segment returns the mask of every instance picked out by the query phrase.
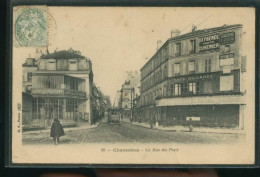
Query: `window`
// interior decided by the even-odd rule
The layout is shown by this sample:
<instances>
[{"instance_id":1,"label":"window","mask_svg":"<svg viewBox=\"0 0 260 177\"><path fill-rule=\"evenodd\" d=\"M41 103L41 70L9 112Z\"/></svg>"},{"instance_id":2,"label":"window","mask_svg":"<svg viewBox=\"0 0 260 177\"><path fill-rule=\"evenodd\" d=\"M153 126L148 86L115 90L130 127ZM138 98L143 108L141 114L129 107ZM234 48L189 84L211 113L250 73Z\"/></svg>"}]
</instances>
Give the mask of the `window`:
<instances>
[{"instance_id":1,"label":"window","mask_svg":"<svg viewBox=\"0 0 260 177\"><path fill-rule=\"evenodd\" d=\"M211 59L205 59L205 72L211 72Z\"/></svg>"},{"instance_id":2,"label":"window","mask_svg":"<svg viewBox=\"0 0 260 177\"><path fill-rule=\"evenodd\" d=\"M170 86L170 95L173 95L174 87L174 85L172 83Z\"/></svg>"},{"instance_id":3,"label":"window","mask_svg":"<svg viewBox=\"0 0 260 177\"><path fill-rule=\"evenodd\" d=\"M174 95L181 95L181 88L182 90L181 84L174 84Z\"/></svg>"},{"instance_id":4,"label":"window","mask_svg":"<svg viewBox=\"0 0 260 177\"><path fill-rule=\"evenodd\" d=\"M187 94L188 92L188 83L183 83L183 91L182 89L183 94Z\"/></svg>"},{"instance_id":5,"label":"window","mask_svg":"<svg viewBox=\"0 0 260 177\"><path fill-rule=\"evenodd\" d=\"M27 80L28 82L32 82L32 72L28 72L27 75Z\"/></svg>"},{"instance_id":6,"label":"window","mask_svg":"<svg viewBox=\"0 0 260 177\"><path fill-rule=\"evenodd\" d=\"M225 45L224 48L224 52L230 52L230 45Z\"/></svg>"},{"instance_id":7,"label":"window","mask_svg":"<svg viewBox=\"0 0 260 177\"><path fill-rule=\"evenodd\" d=\"M176 50L175 55L176 57L181 55L181 43L176 43L175 46L176 46Z\"/></svg>"},{"instance_id":8,"label":"window","mask_svg":"<svg viewBox=\"0 0 260 177\"><path fill-rule=\"evenodd\" d=\"M189 83L189 93L196 94L198 94L200 92L199 83L200 82L193 82Z\"/></svg>"},{"instance_id":9,"label":"window","mask_svg":"<svg viewBox=\"0 0 260 177\"><path fill-rule=\"evenodd\" d=\"M174 75L180 75L180 63L175 63L174 66Z\"/></svg>"},{"instance_id":10,"label":"window","mask_svg":"<svg viewBox=\"0 0 260 177\"><path fill-rule=\"evenodd\" d=\"M212 93L212 82L210 81L204 81L203 84L203 93L210 94Z\"/></svg>"},{"instance_id":11,"label":"window","mask_svg":"<svg viewBox=\"0 0 260 177\"><path fill-rule=\"evenodd\" d=\"M195 61L190 61L189 64L188 69L189 67L189 74L191 74L195 73Z\"/></svg>"},{"instance_id":12,"label":"window","mask_svg":"<svg viewBox=\"0 0 260 177\"><path fill-rule=\"evenodd\" d=\"M191 40L190 43L191 47L190 54L197 52L196 51L196 40Z\"/></svg>"}]
</instances>

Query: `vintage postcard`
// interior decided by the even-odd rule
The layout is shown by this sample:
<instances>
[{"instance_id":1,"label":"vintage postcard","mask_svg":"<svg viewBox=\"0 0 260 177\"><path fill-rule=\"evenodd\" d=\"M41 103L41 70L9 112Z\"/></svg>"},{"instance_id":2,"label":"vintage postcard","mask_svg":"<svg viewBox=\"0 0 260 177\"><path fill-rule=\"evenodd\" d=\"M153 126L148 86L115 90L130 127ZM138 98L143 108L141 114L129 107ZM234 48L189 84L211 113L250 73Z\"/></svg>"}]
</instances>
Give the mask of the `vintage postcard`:
<instances>
[{"instance_id":1,"label":"vintage postcard","mask_svg":"<svg viewBox=\"0 0 260 177\"><path fill-rule=\"evenodd\" d=\"M116 164L120 165L133 164L147 165L152 164L179 165L255 165L255 8L178 7L89 7L33 6L14 6L13 10L12 37L12 115L12 152L11 160L13 164Z\"/></svg>"}]
</instances>

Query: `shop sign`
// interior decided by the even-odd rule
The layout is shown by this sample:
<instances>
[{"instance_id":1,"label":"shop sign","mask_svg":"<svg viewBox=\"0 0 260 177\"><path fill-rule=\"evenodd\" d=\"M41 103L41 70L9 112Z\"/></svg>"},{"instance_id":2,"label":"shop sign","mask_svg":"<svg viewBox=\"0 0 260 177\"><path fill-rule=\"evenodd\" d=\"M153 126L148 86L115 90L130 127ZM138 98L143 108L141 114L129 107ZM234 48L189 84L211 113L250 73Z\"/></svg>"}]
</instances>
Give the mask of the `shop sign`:
<instances>
[{"instance_id":1,"label":"shop sign","mask_svg":"<svg viewBox=\"0 0 260 177\"><path fill-rule=\"evenodd\" d=\"M221 34L221 45L230 44L235 42L235 32L231 32L227 33Z\"/></svg>"},{"instance_id":2,"label":"shop sign","mask_svg":"<svg viewBox=\"0 0 260 177\"><path fill-rule=\"evenodd\" d=\"M199 40L199 51L205 51L217 49L219 48L219 42L220 42L219 38L219 34L213 34L215 35L211 35L200 38L199 38L198 42Z\"/></svg>"},{"instance_id":3,"label":"shop sign","mask_svg":"<svg viewBox=\"0 0 260 177\"><path fill-rule=\"evenodd\" d=\"M224 54L219 56L219 59L225 59L230 58L234 58L234 53L230 53L228 54Z\"/></svg>"},{"instance_id":4,"label":"shop sign","mask_svg":"<svg viewBox=\"0 0 260 177\"><path fill-rule=\"evenodd\" d=\"M241 59L241 72L246 72L247 58L246 56L242 56Z\"/></svg>"},{"instance_id":5,"label":"shop sign","mask_svg":"<svg viewBox=\"0 0 260 177\"><path fill-rule=\"evenodd\" d=\"M207 74L205 75L190 76L188 77L175 78L171 81L175 82L188 81L198 80L201 79L212 79L213 77L213 75L211 74Z\"/></svg>"},{"instance_id":6,"label":"shop sign","mask_svg":"<svg viewBox=\"0 0 260 177\"><path fill-rule=\"evenodd\" d=\"M81 97L85 97L86 95L86 93L84 92L79 92L70 90L56 89L34 89L36 88L32 89L32 94L47 95L64 95L68 96Z\"/></svg>"},{"instance_id":7,"label":"shop sign","mask_svg":"<svg viewBox=\"0 0 260 177\"><path fill-rule=\"evenodd\" d=\"M64 93L65 92L61 89L37 89L33 88L32 90L32 94L36 94L51 95L63 95Z\"/></svg>"},{"instance_id":8,"label":"shop sign","mask_svg":"<svg viewBox=\"0 0 260 177\"><path fill-rule=\"evenodd\" d=\"M219 60L220 58L219 62L219 66L229 66L234 65L234 53L229 53L231 54L224 54L219 56Z\"/></svg>"}]
</instances>

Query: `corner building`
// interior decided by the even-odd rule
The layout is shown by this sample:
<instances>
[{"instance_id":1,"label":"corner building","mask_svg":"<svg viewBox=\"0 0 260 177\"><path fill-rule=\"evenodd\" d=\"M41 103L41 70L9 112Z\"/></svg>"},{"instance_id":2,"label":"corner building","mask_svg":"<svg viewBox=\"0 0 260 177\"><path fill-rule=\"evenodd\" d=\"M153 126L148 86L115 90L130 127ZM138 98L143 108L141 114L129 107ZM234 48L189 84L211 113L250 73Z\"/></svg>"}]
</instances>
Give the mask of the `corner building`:
<instances>
[{"instance_id":1,"label":"corner building","mask_svg":"<svg viewBox=\"0 0 260 177\"><path fill-rule=\"evenodd\" d=\"M240 129L244 129L244 111L246 106L244 99L246 93L243 85L244 75L246 71L246 57L242 53L242 38L243 36L242 25L239 24L235 25L226 25L219 27L195 31L182 35L175 34L162 45L153 56L141 69L141 88L140 105L139 109L143 122L147 122L152 118L161 125L186 125L189 120L192 120L194 126L211 127L223 127Z\"/></svg>"},{"instance_id":2,"label":"corner building","mask_svg":"<svg viewBox=\"0 0 260 177\"><path fill-rule=\"evenodd\" d=\"M64 121L68 121L70 120L78 122L87 122L91 125L93 123L92 104L92 97L91 99L93 80L92 65L90 60L86 58L75 58L47 59L41 58L38 62L38 69L32 72L32 87L31 92L32 98L32 117L35 119L49 119L57 118Z\"/></svg>"}]
</instances>

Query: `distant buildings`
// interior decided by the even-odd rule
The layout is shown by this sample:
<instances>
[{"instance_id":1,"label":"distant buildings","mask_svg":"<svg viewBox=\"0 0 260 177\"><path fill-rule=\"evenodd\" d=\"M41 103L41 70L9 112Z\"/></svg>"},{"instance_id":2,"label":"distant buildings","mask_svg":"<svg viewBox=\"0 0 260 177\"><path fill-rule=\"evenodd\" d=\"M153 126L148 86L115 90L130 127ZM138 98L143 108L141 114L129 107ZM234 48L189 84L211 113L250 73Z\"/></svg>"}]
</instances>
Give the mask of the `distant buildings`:
<instances>
[{"instance_id":1,"label":"distant buildings","mask_svg":"<svg viewBox=\"0 0 260 177\"><path fill-rule=\"evenodd\" d=\"M193 29L192 32L179 36L179 32L173 31L172 37L165 42L145 65L141 69L141 90L140 101L138 109L143 122L147 122L151 120L157 122L161 125L186 125L187 121L191 120L195 126L228 127L244 129L244 111L246 106L244 100L245 91L243 83L244 78L243 73L246 72L246 57L242 53L242 25L226 25L218 27L202 30Z\"/></svg>"},{"instance_id":2,"label":"distant buildings","mask_svg":"<svg viewBox=\"0 0 260 177\"><path fill-rule=\"evenodd\" d=\"M31 123L34 121L43 122L45 125L45 121L57 118L63 121L86 122L92 123L95 122L93 114L93 109L96 105L96 98L92 92L94 87L93 82L92 63L89 59L70 49L67 51L56 51L50 54L48 53L43 55L37 60L28 58L23 66L23 116L27 123ZM100 94L95 91L95 95Z\"/></svg>"},{"instance_id":3,"label":"distant buildings","mask_svg":"<svg viewBox=\"0 0 260 177\"><path fill-rule=\"evenodd\" d=\"M136 106L136 98L139 96L140 92L140 74L136 71L132 72L131 70L128 74L127 78L125 82L122 86L120 93L121 93L120 95L119 104L122 109L123 113L123 116L128 117L133 117L134 110Z\"/></svg>"}]
</instances>

